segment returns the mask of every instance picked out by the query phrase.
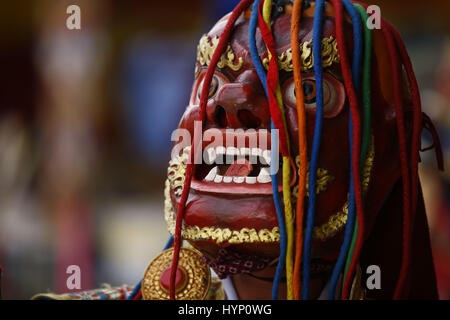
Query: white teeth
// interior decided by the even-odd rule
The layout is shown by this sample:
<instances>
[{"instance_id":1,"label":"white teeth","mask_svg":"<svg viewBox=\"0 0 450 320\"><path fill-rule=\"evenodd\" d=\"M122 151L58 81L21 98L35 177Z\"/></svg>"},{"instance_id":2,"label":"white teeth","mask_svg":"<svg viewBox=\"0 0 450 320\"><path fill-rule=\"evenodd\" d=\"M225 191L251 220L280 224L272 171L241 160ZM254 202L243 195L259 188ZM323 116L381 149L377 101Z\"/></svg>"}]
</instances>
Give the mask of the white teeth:
<instances>
[{"instance_id":1,"label":"white teeth","mask_svg":"<svg viewBox=\"0 0 450 320\"><path fill-rule=\"evenodd\" d=\"M226 155L229 156L238 156L239 154L239 150L237 148L233 147L228 147L226 150Z\"/></svg>"},{"instance_id":2,"label":"white teeth","mask_svg":"<svg viewBox=\"0 0 450 320\"><path fill-rule=\"evenodd\" d=\"M204 151L204 155L205 163L210 164L211 164L215 163L216 159L217 156L215 151L214 148L208 148L208 149Z\"/></svg>"},{"instance_id":3,"label":"white teeth","mask_svg":"<svg viewBox=\"0 0 450 320\"><path fill-rule=\"evenodd\" d=\"M208 174L205 178L206 181L213 181L215 178L217 174L218 168L219 167L214 167Z\"/></svg>"},{"instance_id":4,"label":"white teeth","mask_svg":"<svg viewBox=\"0 0 450 320\"><path fill-rule=\"evenodd\" d=\"M233 182L236 183L243 183L245 181L245 177L233 177Z\"/></svg>"},{"instance_id":5,"label":"white teeth","mask_svg":"<svg viewBox=\"0 0 450 320\"><path fill-rule=\"evenodd\" d=\"M241 148L240 150L240 154L243 156L251 155L250 154L250 149L248 148Z\"/></svg>"},{"instance_id":6,"label":"white teeth","mask_svg":"<svg viewBox=\"0 0 450 320\"><path fill-rule=\"evenodd\" d=\"M270 165L271 161L271 151L269 150L265 150L262 155L263 155L263 156L265 163L265 164Z\"/></svg>"},{"instance_id":7,"label":"white teeth","mask_svg":"<svg viewBox=\"0 0 450 320\"><path fill-rule=\"evenodd\" d=\"M236 163L239 164L245 164L247 159L245 157L250 155L250 149L248 148L241 148L240 151L240 156L238 158Z\"/></svg>"},{"instance_id":8,"label":"white teeth","mask_svg":"<svg viewBox=\"0 0 450 320\"><path fill-rule=\"evenodd\" d=\"M262 168L258 176L259 177L249 176L244 177L240 176L236 177L228 176L222 176L218 174L218 167L214 167L207 175L204 180L208 182L223 183L231 183L233 182L239 184L244 183L249 184L264 183L268 183L272 181L269 172L269 168Z\"/></svg>"},{"instance_id":9,"label":"white teeth","mask_svg":"<svg viewBox=\"0 0 450 320\"><path fill-rule=\"evenodd\" d=\"M206 149L203 153L204 159L206 164L225 164L223 163L230 164L234 163L237 159L237 164L245 164L247 159L251 164L256 164L260 162L265 165L270 165L271 161L271 150L264 150L260 148L243 148L227 147L219 146L215 149L211 148Z\"/></svg>"},{"instance_id":10,"label":"white teeth","mask_svg":"<svg viewBox=\"0 0 450 320\"><path fill-rule=\"evenodd\" d=\"M262 154L262 150L259 148L252 148L251 151L251 155L256 156L261 156Z\"/></svg>"},{"instance_id":11,"label":"white teeth","mask_svg":"<svg viewBox=\"0 0 450 320\"><path fill-rule=\"evenodd\" d=\"M233 179L233 177L229 176L224 176L223 178L223 182L226 183L231 183Z\"/></svg>"},{"instance_id":12,"label":"white teeth","mask_svg":"<svg viewBox=\"0 0 450 320\"><path fill-rule=\"evenodd\" d=\"M205 149L203 153L204 159L207 164L223 164L226 157L227 164L238 163L246 163L246 158L253 164L261 163L264 165L270 165L271 161L271 150L264 150L260 148L240 148L230 147L226 148L222 146L218 146L216 149L212 148ZM272 181L270 174L270 168L266 167L262 167L257 177L251 176L223 176L219 175L219 167L215 166L210 171L204 179L204 181L218 183L255 184L259 183L264 184Z\"/></svg>"},{"instance_id":13,"label":"white teeth","mask_svg":"<svg viewBox=\"0 0 450 320\"><path fill-rule=\"evenodd\" d=\"M245 182L248 184L255 184L257 182L257 178L255 177L254 177L249 176L245 177Z\"/></svg>"},{"instance_id":14,"label":"white teeth","mask_svg":"<svg viewBox=\"0 0 450 320\"><path fill-rule=\"evenodd\" d=\"M239 150L237 148L233 147L228 147L226 150L226 164L230 164L234 163L235 159L235 157L239 155Z\"/></svg>"},{"instance_id":15,"label":"white teeth","mask_svg":"<svg viewBox=\"0 0 450 320\"><path fill-rule=\"evenodd\" d=\"M217 156L222 156L226 154L226 148L222 146L220 146L216 148L216 152Z\"/></svg>"},{"instance_id":16,"label":"white teeth","mask_svg":"<svg viewBox=\"0 0 450 320\"><path fill-rule=\"evenodd\" d=\"M262 154L262 150L258 148L252 148L250 151L250 153L249 160L251 164L257 164L258 162L258 156L259 158Z\"/></svg>"},{"instance_id":17,"label":"white teeth","mask_svg":"<svg viewBox=\"0 0 450 320\"><path fill-rule=\"evenodd\" d=\"M271 182L271 178L269 173L269 169L267 168L262 168L257 178L257 181L260 183L266 183Z\"/></svg>"},{"instance_id":18,"label":"white teeth","mask_svg":"<svg viewBox=\"0 0 450 320\"><path fill-rule=\"evenodd\" d=\"M230 183L235 182L233 183L241 184L245 182L247 184L266 183L271 182L271 178L269 174L269 168L262 168L258 177L248 176L244 177L240 176L236 177L226 176L222 176L218 174L218 167L214 167L208 174L204 179L206 182L210 182L214 181L216 183Z\"/></svg>"},{"instance_id":19,"label":"white teeth","mask_svg":"<svg viewBox=\"0 0 450 320\"><path fill-rule=\"evenodd\" d=\"M219 156L219 154L225 154L226 152L226 151L225 147L221 146L219 146L216 148L216 152Z\"/></svg>"},{"instance_id":20,"label":"white teeth","mask_svg":"<svg viewBox=\"0 0 450 320\"><path fill-rule=\"evenodd\" d=\"M226 149L222 146L220 146L216 148L216 164L221 164L225 163L222 161L225 159L223 159L226 152Z\"/></svg>"}]
</instances>

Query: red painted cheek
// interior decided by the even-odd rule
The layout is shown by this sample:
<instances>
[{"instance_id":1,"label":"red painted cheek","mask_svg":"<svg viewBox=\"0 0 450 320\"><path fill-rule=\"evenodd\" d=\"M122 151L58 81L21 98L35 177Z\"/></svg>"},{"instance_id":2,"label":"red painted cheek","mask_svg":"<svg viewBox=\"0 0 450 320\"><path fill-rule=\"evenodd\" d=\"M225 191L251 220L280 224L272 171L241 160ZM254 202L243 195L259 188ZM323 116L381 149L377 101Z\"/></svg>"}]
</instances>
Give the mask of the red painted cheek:
<instances>
[{"instance_id":1,"label":"red painted cheek","mask_svg":"<svg viewBox=\"0 0 450 320\"><path fill-rule=\"evenodd\" d=\"M191 134L192 135L194 131L194 122L198 120L199 114L199 107L196 105L190 105L192 106L188 106L184 114L183 115L179 125L179 128L188 129Z\"/></svg>"}]
</instances>

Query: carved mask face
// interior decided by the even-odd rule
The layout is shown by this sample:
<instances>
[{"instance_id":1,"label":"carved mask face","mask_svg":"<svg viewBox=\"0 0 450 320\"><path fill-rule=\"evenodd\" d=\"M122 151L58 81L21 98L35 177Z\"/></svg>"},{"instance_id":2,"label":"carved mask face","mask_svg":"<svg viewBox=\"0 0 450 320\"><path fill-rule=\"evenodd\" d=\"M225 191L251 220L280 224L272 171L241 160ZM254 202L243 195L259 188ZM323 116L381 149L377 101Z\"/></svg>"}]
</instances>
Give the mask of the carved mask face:
<instances>
[{"instance_id":1,"label":"carved mask face","mask_svg":"<svg viewBox=\"0 0 450 320\"><path fill-rule=\"evenodd\" d=\"M245 161L229 164L201 164L196 166L186 210L182 236L212 261L223 254L223 247L230 256L234 253L259 257L266 262L279 256L279 241L278 226L267 163L270 152L270 138L268 145L254 151L259 160L256 164L250 165ZM346 222L350 164L349 140L348 136L349 108L339 62L332 9L327 4L323 26L324 104L324 118L317 177L317 199L312 249L312 258L330 257L338 253L342 241L343 231ZM253 151L246 148L231 148L232 143L226 141L226 129L254 129L253 134L270 131L270 117L267 99L252 62L248 46L248 19L242 16L236 24L228 47L216 69L211 86L203 131L214 128L223 131L223 144L212 158L219 162L225 156L248 159ZM372 93L372 142L367 163L367 168L362 176L364 180L366 216L371 224L393 185L400 177L394 105L388 103L393 95L388 60L382 36L379 32L374 32L374 43ZM279 58L279 74L292 151L291 187L294 194L298 183L298 133L295 91L290 53L290 14L283 14L274 21L272 27ZM303 13L299 35L302 46L303 86L305 99L308 153L312 144L315 118L315 79L313 67L311 46L314 5ZM188 106L178 127L186 129L194 136L194 121L198 120L200 94L203 79L211 56L226 23L226 16L200 41L194 82ZM187 159L186 152L183 157L173 159L169 168L169 178L166 185L166 218L173 235L174 224L174 214L181 192L184 173L182 161ZM258 29L257 34L258 51L263 62L267 55ZM352 26L347 24L348 43L352 44ZM249 142L251 134L244 131L243 135Z\"/></svg>"}]
</instances>

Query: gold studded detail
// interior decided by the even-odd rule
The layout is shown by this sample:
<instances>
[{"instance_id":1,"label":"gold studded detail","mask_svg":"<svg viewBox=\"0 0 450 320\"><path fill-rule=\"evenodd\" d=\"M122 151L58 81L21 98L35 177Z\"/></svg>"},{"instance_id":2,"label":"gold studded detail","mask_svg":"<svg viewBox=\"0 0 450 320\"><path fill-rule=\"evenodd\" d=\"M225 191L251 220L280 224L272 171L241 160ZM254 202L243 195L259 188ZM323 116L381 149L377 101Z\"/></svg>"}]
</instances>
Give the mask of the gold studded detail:
<instances>
[{"instance_id":1,"label":"gold studded detail","mask_svg":"<svg viewBox=\"0 0 450 320\"><path fill-rule=\"evenodd\" d=\"M210 287L211 279L210 269L203 261L202 255L197 250L186 248L180 248L179 267L184 273L187 278L185 286L175 294L176 300L202 300L206 297ZM141 291L144 300L169 300L170 296L168 290L163 287L160 280L163 272L172 265L173 253L173 247L161 253L151 262L146 271L143 278Z\"/></svg>"}]
</instances>

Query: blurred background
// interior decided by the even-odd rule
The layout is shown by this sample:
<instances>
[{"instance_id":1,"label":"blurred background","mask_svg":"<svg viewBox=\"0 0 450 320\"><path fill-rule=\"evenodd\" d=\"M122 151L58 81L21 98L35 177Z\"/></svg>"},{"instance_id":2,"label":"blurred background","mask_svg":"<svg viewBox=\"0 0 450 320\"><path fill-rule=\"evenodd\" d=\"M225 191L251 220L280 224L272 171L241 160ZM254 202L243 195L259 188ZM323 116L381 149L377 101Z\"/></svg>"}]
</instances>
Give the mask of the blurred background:
<instances>
[{"instance_id":1,"label":"blurred background","mask_svg":"<svg viewBox=\"0 0 450 320\"><path fill-rule=\"evenodd\" d=\"M39 292L66 292L67 266L74 264L81 267L81 285L83 290L100 287L104 282L118 287L123 284L134 285L140 280L149 262L162 248L168 237L163 215L163 189L170 152L170 133L175 129L187 103L194 74L197 41L214 23L237 4L237 0L142 1L82 0L64 1L38 0L28 1L20 0L3 2L0 17L0 263L3 270L2 290L4 299L27 299ZM397 26L403 36L412 59L422 93L423 109L432 119L439 131L447 169L450 162L450 2L438 0L370 0L370 4L380 4L383 16ZM450 171L441 174L437 170L434 151L422 154L421 175L428 213L441 299L450 299ZM66 29L67 7L76 3L81 9L81 30ZM423 146L432 144L431 137L423 134Z\"/></svg>"}]
</instances>

